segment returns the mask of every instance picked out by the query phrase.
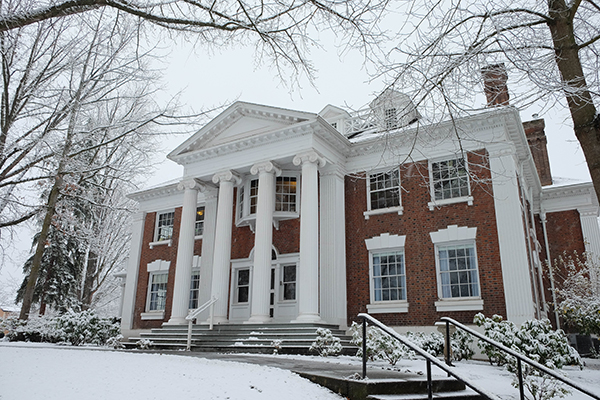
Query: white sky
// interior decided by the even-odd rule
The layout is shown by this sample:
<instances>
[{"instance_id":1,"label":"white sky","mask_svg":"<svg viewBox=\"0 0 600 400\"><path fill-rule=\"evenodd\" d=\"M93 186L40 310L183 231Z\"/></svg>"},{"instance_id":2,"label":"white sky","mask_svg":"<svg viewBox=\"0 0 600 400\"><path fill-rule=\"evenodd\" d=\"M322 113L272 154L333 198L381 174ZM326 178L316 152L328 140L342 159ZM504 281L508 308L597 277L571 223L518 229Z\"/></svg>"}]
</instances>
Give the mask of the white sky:
<instances>
[{"instance_id":1,"label":"white sky","mask_svg":"<svg viewBox=\"0 0 600 400\"><path fill-rule=\"evenodd\" d=\"M328 43L331 48L327 50L315 48L310 56L318 72L313 87L307 79L301 79L298 86L287 87L268 64L256 65L253 47L228 49L209 55L205 49L188 46L173 47L170 55L161 58L164 68L164 102L179 93L181 104L197 111L218 105L229 104L237 100L317 113L328 104L356 109L366 106L385 87L382 81L371 81L363 63L363 57L356 52L338 56L337 50ZM589 181L590 177L582 154L565 111L554 109L538 118L546 118L546 131L551 168L553 176ZM6 284L20 283L22 266L27 257L33 233L28 229L19 229L18 234L0 267L0 284L6 292ZM164 157L188 137L171 135L162 142L163 152L156 156L154 175L144 182L146 187L182 176L183 168ZM524 121L533 119L531 115L540 111L532 107L522 112L521 116ZM6 302L2 295L0 290L0 303Z\"/></svg>"}]
</instances>

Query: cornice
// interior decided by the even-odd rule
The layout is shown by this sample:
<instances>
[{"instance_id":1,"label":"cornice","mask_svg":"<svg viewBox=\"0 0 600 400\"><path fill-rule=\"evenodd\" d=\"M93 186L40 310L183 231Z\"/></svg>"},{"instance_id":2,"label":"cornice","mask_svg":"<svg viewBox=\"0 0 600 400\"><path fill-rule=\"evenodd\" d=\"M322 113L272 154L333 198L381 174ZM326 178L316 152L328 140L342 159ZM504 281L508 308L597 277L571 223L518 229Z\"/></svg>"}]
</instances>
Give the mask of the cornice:
<instances>
[{"instance_id":1,"label":"cornice","mask_svg":"<svg viewBox=\"0 0 600 400\"><path fill-rule=\"evenodd\" d=\"M168 197L181 193L178 189L178 183L173 183L162 186L148 189L132 193L126 196L129 198L139 203L145 201L157 198L161 198Z\"/></svg>"}]
</instances>

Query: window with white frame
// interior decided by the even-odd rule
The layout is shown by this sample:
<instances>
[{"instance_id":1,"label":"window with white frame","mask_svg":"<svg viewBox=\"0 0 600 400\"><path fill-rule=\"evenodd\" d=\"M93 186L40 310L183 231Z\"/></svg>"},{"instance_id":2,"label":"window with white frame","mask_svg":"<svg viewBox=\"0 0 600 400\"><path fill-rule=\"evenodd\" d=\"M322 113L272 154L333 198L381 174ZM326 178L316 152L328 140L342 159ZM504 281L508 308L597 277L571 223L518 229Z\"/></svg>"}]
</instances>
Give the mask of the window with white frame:
<instances>
[{"instance_id":1,"label":"window with white frame","mask_svg":"<svg viewBox=\"0 0 600 400\"><path fill-rule=\"evenodd\" d=\"M190 287L189 309L194 309L198 308L199 298L200 275L200 270L193 270L192 273Z\"/></svg>"},{"instance_id":2,"label":"window with white frame","mask_svg":"<svg viewBox=\"0 0 600 400\"><path fill-rule=\"evenodd\" d=\"M155 241L157 242L170 240L173 234L174 218L174 212L171 212L158 213L156 228L156 232Z\"/></svg>"},{"instance_id":3,"label":"window with white frame","mask_svg":"<svg viewBox=\"0 0 600 400\"><path fill-rule=\"evenodd\" d=\"M406 300L406 279L404 263L404 255L403 251L399 250L398 251L376 252L371 253L372 263L372 271L373 301L378 302L383 301Z\"/></svg>"},{"instance_id":4,"label":"window with white frame","mask_svg":"<svg viewBox=\"0 0 600 400\"><path fill-rule=\"evenodd\" d=\"M151 312L154 311L165 311L166 301L167 286L168 276L168 272L159 271L150 273L149 282L149 293L148 300L147 311Z\"/></svg>"},{"instance_id":5,"label":"window with white frame","mask_svg":"<svg viewBox=\"0 0 600 400\"><path fill-rule=\"evenodd\" d=\"M292 173L287 173L276 178L275 187L275 206L274 219L277 220L297 217L298 211L299 190L298 185L299 178L298 174ZM258 199L258 179L248 179L238 188L237 217L238 222L247 222L255 217L257 209Z\"/></svg>"},{"instance_id":6,"label":"window with white frame","mask_svg":"<svg viewBox=\"0 0 600 400\"><path fill-rule=\"evenodd\" d=\"M462 198L469 196L470 192L469 180L466 161L463 157L453 159L435 162L431 162L430 166L431 174L432 197L434 201Z\"/></svg>"},{"instance_id":7,"label":"window with white frame","mask_svg":"<svg viewBox=\"0 0 600 400\"><path fill-rule=\"evenodd\" d=\"M204 225L204 219L205 207L201 206L202 207L197 207L195 225L195 236L201 236L203 235Z\"/></svg>"},{"instance_id":8,"label":"window with white frame","mask_svg":"<svg viewBox=\"0 0 600 400\"><path fill-rule=\"evenodd\" d=\"M384 120L386 129L393 129L397 127L398 127L397 114L397 109L395 108L386 108L384 111Z\"/></svg>"},{"instance_id":9,"label":"window with white frame","mask_svg":"<svg viewBox=\"0 0 600 400\"><path fill-rule=\"evenodd\" d=\"M404 253L405 236L395 235L385 233L365 240L366 247L369 252L369 264L370 304L367 305L367 310L372 313L408 312L406 273Z\"/></svg>"},{"instance_id":10,"label":"window with white frame","mask_svg":"<svg viewBox=\"0 0 600 400\"><path fill-rule=\"evenodd\" d=\"M391 171L369 174L368 184L369 192L369 200L370 210L375 210L396 207L400 207L400 175L399 168L395 168Z\"/></svg>"},{"instance_id":11,"label":"window with white frame","mask_svg":"<svg viewBox=\"0 0 600 400\"><path fill-rule=\"evenodd\" d=\"M236 303L249 303L250 274L250 268L245 268L243 269L238 269L236 273L235 300Z\"/></svg>"},{"instance_id":12,"label":"window with white frame","mask_svg":"<svg viewBox=\"0 0 600 400\"><path fill-rule=\"evenodd\" d=\"M283 291L282 296L282 300L296 300L296 265L294 264L292 265L284 265L282 268L283 271L281 283Z\"/></svg>"},{"instance_id":13,"label":"window with white frame","mask_svg":"<svg viewBox=\"0 0 600 400\"><path fill-rule=\"evenodd\" d=\"M476 247L475 241L477 228L461 227L453 225L429 234L435 246L436 266L438 293L439 301L435 303L437 311L483 310L483 302L481 295Z\"/></svg>"},{"instance_id":14,"label":"window with white frame","mask_svg":"<svg viewBox=\"0 0 600 400\"><path fill-rule=\"evenodd\" d=\"M437 252L439 263L439 270L442 298L454 298L477 297L480 295L477 265L477 261L474 243L443 246L437 246Z\"/></svg>"}]
</instances>

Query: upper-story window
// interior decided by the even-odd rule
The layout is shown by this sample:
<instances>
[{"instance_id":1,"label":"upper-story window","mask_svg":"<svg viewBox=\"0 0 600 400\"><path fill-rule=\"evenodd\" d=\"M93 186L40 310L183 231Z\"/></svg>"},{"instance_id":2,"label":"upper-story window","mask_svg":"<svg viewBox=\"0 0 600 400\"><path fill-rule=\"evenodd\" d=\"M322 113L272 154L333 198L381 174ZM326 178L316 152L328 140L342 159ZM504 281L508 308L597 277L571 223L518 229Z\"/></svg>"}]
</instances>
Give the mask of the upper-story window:
<instances>
[{"instance_id":1,"label":"upper-story window","mask_svg":"<svg viewBox=\"0 0 600 400\"><path fill-rule=\"evenodd\" d=\"M402 213L401 200L400 172L398 167L389 171L370 174L368 176L367 189L368 187L368 209L364 214L366 218L373 214L379 214L389 212L395 212Z\"/></svg>"},{"instance_id":2,"label":"upper-story window","mask_svg":"<svg viewBox=\"0 0 600 400\"><path fill-rule=\"evenodd\" d=\"M174 218L174 212L167 212L163 213L159 213L157 219L155 241L157 242L169 240L171 239L173 234Z\"/></svg>"},{"instance_id":3,"label":"upper-story window","mask_svg":"<svg viewBox=\"0 0 600 400\"><path fill-rule=\"evenodd\" d=\"M204 219L205 207L201 206L203 207L197 207L195 225L195 236L201 236L203 235L204 225Z\"/></svg>"},{"instance_id":4,"label":"upper-story window","mask_svg":"<svg viewBox=\"0 0 600 400\"><path fill-rule=\"evenodd\" d=\"M298 184L299 178L298 174L290 173L284 173L282 176L276 177L275 188L275 208L274 219L278 220L292 218L298 217L298 209L299 191ZM238 224L243 223L252 224L257 211L258 199L258 179L251 179L244 182L238 189L238 204L237 213Z\"/></svg>"},{"instance_id":5,"label":"upper-story window","mask_svg":"<svg viewBox=\"0 0 600 400\"><path fill-rule=\"evenodd\" d=\"M430 177L432 202L429 204L431 210L436 205L467 201L471 206L473 199L471 196L469 176L466 158L456 158L430 162Z\"/></svg>"},{"instance_id":6,"label":"upper-story window","mask_svg":"<svg viewBox=\"0 0 600 400\"><path fill-rule=\"evenodd\" d=\"M386 129L393 129L397 127L398 127L397 113L397 109L395 107L391 108L386 108L384 111L384 121Z\"/></svg>"}]
</instances>

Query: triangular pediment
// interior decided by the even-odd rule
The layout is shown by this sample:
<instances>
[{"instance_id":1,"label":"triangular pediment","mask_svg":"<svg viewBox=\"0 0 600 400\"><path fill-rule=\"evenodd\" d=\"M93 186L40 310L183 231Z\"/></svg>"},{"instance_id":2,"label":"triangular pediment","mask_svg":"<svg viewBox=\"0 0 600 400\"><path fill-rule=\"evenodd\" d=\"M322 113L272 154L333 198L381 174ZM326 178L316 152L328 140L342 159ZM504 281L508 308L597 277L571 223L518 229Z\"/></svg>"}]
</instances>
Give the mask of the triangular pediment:
<instances>
[{"instance_id":1,"label":"triangular pediment","mask_svg":"<svg viewBox=\"0 0 600 400\"><path fill-rule=\"evenodd\" d=\"M206 150L228 144L256 137L316 118L315 114L284 109L243 102L236 102L211 121L174 150L167 156L172 160L181 155L192 153L197 151Z\"/></svg>"}]
</instances>

